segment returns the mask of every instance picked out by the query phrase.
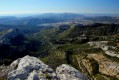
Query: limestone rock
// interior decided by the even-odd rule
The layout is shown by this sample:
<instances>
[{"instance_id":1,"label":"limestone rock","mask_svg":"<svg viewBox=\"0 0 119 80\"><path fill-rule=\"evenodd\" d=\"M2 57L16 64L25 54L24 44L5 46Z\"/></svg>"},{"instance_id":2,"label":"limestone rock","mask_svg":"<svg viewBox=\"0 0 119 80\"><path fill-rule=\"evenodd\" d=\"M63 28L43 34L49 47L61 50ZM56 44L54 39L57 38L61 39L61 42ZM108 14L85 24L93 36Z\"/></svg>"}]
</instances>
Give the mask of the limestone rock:
<instances>
[{"instance_id":1,"label":"limestone rock","mask_svg":"<svg viewBox=\"0 0 119 80\"><path fill-rule=\"evenodd\" d=\"M84 59L83 58L82 63L85 67L91 76L93 73L93 69L91 63L88 59Z\"/></svg>"},{"instance_id":2,"label":"limestone rock","mask_svg":"<svg viewBox=\"0 0 119 80\"><path fill-rule=\"evenodd\" d=\"M57 67L56 71L57 75L60 79L61 80L88 80L88 78L86 77L80 72L74 68L69 66L70 65L62 64L61 66Z\"/></svg>"},{"instance_id":3,"label":"limestone rock","mask_svg":"<svg viewBox=\"0 0 119 80\"><path fill-rule=\"evenodd\" d=\"M12 68L14 68L14 70L12 70L12 71L8 73L8 80L43 80L50 79L54 80L58 79L54 71L52 71L54 70L48 67L48 66L38 59L34 57L26 56L22 58L13 62L10 66Z\"/></svg>"},{"instance_id":4,"label":"limestone rock","mask_svg":"<svg viewBox=\"0 0 119 80\"><path fill-rule=\"evenodd\" d=\"M99 64L99 72L103 74L117 78L119 78L119 63L113 61L109 59L102 54L90 54L89 53L88 58L92 58L98 62Z\"/></svg>"},{"instance_id":5,"label":"limestone rock","mask_svg":"<svg viewBox=\"0 0 119 80\"><path fill-rule=\"evenodd\" d=\"M25 57L17 59L17 60L13 62L10 66L11 71L8 74L8 75L7 79L10 80L88 80L88 78L84 76L84 75L74 68L69 66L69 65L64 64L58 67L57 66L56 72L41 61L38 58L29 56L25 56Z\"/></svg>"}]
</instances>

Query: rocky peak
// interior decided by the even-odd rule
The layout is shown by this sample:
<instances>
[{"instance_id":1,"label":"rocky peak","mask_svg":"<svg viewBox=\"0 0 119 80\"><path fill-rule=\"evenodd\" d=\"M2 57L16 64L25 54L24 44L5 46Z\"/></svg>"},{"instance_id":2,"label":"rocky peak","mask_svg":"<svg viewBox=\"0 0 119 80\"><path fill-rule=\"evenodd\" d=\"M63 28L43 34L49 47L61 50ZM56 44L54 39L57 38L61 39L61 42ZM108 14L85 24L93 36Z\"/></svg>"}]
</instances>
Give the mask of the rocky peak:
<instances>
[{"instance_id":1,"label":"rocky peak","mask_svg":"<svg viewBox=\"0 0 119 80\"><path fill-rule=\"evenodd\" d=\"M87 77L84 76L84 75L74 68L68 65L64 64L58 67L57 66L56 72L47 65L45 64L37 58L36 57L26 56L25 57L15 60L10 66L11 71L8 74L8 80L88 80Z\"/></svg>"}]
</instances>

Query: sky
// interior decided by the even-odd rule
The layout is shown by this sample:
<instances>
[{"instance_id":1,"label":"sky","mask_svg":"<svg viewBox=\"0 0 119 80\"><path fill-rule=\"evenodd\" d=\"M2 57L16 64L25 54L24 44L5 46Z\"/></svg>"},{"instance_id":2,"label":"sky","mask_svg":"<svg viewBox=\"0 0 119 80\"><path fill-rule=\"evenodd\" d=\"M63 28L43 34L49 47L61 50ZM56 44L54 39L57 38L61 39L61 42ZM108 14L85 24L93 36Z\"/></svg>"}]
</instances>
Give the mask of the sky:
<instances>
[{"instance_id":1,"label":"sky","mask_svg":"<svg viewBox=\"0 0 119 80\"><path fill-rule=\"evenodd\" d=\"M32 14L49 13L95 13L108 14L106 13L111 14L119 14L119 0L0 0L0 15L4 15L19 14Z\"/></svg>"}]
</instances>

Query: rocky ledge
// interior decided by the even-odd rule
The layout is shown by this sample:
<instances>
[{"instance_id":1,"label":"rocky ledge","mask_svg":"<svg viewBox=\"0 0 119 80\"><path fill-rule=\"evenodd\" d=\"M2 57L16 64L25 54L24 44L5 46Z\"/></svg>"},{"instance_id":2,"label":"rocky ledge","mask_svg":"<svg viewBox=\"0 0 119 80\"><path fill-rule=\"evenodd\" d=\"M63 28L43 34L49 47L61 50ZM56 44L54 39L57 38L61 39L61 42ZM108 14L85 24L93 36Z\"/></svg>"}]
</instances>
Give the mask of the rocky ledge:
<instances>
[{"instance_id":1,"label":"rocky ledge","mask_svg":"<svg viewBox=\"0 0 119 80\"><path fill-rule=\"evenodd\" d=\"M86 76L85 76L80 72L74 68L68 65L64 64L60 65L62 66L57 67L56 72L47 65L45 64L37 58L36 57L26 56L25 57L18 59L11 64L10 67L11 71L8 74L8 80L88 80Z\"/></svg>"}]
</instances>

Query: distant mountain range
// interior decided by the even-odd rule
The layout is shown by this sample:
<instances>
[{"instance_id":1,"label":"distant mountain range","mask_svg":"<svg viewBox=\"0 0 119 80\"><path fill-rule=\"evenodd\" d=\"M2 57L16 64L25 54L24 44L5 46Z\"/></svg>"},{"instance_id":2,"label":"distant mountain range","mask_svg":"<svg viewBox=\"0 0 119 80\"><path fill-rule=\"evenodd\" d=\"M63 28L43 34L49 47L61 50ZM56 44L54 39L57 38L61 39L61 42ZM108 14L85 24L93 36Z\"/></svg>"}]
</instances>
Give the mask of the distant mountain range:
<instances>
[{"instance_id":1,"label":"distant mountain range","mask_svg":"<svg viewBox=\"0 0 119 80\"><path fill-rule=\"evenodd\" d=\"M73 19L85 17L83 15L70 13L64 13L60 14L46 13L48 14L44 14L33 16L23 17L17 18L19 17L14 17L10 16L0 17L0 24L13 25L36 25L45 23L49 23L62 22L66 21L70 19Z\"/></svg>"},{"instance_id":2,"label":"distant mountain range","mask_svg":"<svg viewBox=\"0 0 119 80\"><path fill-rule=\"evenodd\" d=\"M119 24L119 17L109 16L85 16L80 14L70 13L47 13L45 14L34 15L30 16L22 17L6 16L3 17L2 15L0 18L0 30L14 28L18 28L25 31L26 32L30 31L31 32L37 31L40 30L48 25L47 27L56 27L63 24L70 24L72 23L75 24L73 23L78 24L85 24L100 23L114 23Z\"/></svg>"},{"instance_id":3,"label":"distant mountain range","mask_svg":"<svg viewBox=\"0 0 119 80\"><path fill-rule=\"evenodd\" d=\"M109 16L85 16L80 14L70 13L56 13L58 14L54 13L45 13L47 14L33 15L35 16L20 17L8 16L0 17L0 24L11 25L36 25L45 23L49 23L64 22L74 20L78 20L76 19L81 20L88 20L95 21L95 20L100 22L101 20L111 22L111 21L115 22L116 20L116 23L118 19L119 21L119 18L117 17L115 17L111 16L113 17Z\"/></svg>"}]
</instances>

